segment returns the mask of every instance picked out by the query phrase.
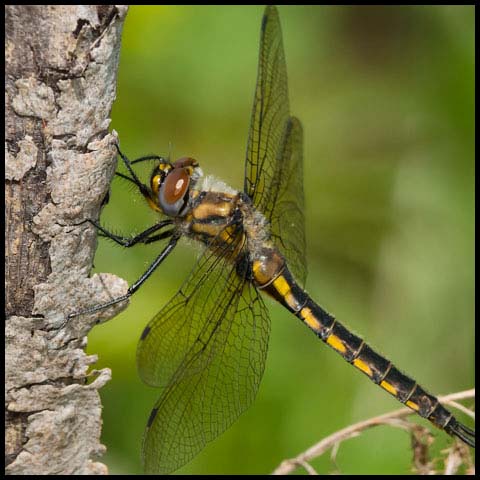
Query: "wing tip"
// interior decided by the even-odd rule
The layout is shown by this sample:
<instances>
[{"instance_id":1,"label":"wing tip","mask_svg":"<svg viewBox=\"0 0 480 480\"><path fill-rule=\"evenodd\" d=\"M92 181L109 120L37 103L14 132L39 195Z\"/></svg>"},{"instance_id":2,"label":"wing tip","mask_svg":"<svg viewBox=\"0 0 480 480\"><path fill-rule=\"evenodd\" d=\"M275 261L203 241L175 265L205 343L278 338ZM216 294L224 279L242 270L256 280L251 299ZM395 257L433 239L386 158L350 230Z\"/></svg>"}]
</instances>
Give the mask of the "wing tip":
<instances>
[{"instance_id":1,"label":"wing tip","mask_svg":"<svg viewBox=\"0 0 480 480\"><path fill-rule=\"evenodd\" d=\"M265 32L268 23L270 19L272 19L276 17L278 20L278 12L277 8L273 5L267 5L265 8L263 18L262 17L261 29L262 33Z\"/></svg>"},{"instance_id":2,"label":"wing tip","mask_svg":"<svg viewBox=\"0 0 480 480\"><path fill-rule=\"evenodd\" d=\"M302 129L302 124L298 117L291 115L290 115L288 119L289 126L290 124L292 128Z\"/></svg>"}]
</instances>

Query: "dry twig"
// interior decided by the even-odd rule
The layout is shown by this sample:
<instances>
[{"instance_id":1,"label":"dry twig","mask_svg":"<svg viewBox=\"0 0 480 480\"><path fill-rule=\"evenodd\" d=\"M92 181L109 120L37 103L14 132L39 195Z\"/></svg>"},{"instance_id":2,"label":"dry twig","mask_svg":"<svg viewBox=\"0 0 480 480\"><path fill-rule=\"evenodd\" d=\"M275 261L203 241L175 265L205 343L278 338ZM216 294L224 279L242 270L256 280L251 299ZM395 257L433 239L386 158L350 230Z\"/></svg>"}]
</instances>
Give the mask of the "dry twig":
<instances>
[{"instance_id":1,"label":"dry twig","mask_svg":"<svg viewBox=\"0 0 480 480\"><path fill-rule=\"evenodd\" d=\"M322 440L304 452L292 459L284 460L272 473L275 475L284 475L290 473L300 466L304 467L308 473L313 469L309 464L310 461L320 456L330 449L338 449L338 444L344 441L358 436L365 430L380 425L389 425L404 429L412 433L412 445L414 452L414 464L418 473L424 473L428 470L431 474L431 465L428 459L429 435L425 436L425 428L402 419L416 413L408 408L403 408L398 410L360 422L338 431ZM440 402L455 408L459 407L455 401L475 398L475 389L469 390L439 397ZM444 471L456 471L458 468L457 462L459 455L454 458L452 452L452 458L448 460ZM465 411L465 406L460 410ZM305 468L307 464L310 468Z\"/></svg>"}]
</instances>

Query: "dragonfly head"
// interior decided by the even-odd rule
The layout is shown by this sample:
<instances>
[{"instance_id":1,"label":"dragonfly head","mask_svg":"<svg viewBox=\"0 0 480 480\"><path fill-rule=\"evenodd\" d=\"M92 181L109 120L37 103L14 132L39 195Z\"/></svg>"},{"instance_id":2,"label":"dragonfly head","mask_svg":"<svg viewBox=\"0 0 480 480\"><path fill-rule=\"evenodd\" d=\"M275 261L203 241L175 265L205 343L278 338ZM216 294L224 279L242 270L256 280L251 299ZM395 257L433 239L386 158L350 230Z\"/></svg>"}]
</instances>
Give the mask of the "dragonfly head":
<instances>
[{"instance_id":1,"label":"dragonfly head","mask_svg":"<svg viewBox=\"0 0 480 480\"><path fill-rule=\"evenodd\" d=\"M158 206L167 216L180 217L186 214L188 209L188 202L190 194L190 190L201 175L201 170L197 161L192 158L187 157L183 157L172 163L165 161L156 166L152 173L150 181L151 188Z\"/></svg>"}]
</instances>

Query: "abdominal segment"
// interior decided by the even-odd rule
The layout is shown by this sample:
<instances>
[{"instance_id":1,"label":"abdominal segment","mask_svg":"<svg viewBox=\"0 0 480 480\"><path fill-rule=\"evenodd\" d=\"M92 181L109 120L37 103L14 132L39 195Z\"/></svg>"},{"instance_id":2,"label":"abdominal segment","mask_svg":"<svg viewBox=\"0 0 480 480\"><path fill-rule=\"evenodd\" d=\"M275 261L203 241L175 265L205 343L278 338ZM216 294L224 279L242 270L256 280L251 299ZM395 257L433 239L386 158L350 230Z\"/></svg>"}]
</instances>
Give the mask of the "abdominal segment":
<instances>
[{"instance_id":1,"label":"abdominal segment","mask_svg":"<svg viewBox=\"0 0 480 480\"><path fill-rule=\"evenodd\" d=\"M428 419L438 427L445 428L452 419L452 414L442 406L436 398L428 393L412 379L401 372L387 359L376 352L359 337L352 333L331 315L314 302L306 292L298 286L287 267L278 263L272 255L272 265L253 265L253 272L257 287L282 304L310 328L323 341L344 358L348 362L370 378L371 380L421 416ZM275 272L271 278L267 278L267 272Z\"/></svg>"}]
</instances>

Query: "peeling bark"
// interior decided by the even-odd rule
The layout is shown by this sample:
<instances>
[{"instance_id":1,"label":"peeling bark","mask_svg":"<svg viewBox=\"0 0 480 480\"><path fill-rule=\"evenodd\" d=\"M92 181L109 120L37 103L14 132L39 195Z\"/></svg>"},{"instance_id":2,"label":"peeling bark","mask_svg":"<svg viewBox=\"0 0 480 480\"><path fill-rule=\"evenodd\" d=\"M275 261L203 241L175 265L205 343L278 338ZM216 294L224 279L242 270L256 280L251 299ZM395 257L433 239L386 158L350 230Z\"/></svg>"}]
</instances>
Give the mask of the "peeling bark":
<instances>
[{"instance_id":1,"label":"peeling bark","mask_svg":"<svg viewBox=\"0 0 480 480\"><path fill-rule=\"evenodd\" d=\"M85 219L97 218L116 166L115 133L108 133L110 111L115 95L121 32L127 7L102 5L38 6L8 5L5 10L6 101L5 185L6 297L6 401L6 474L108 474L106 466L94 460L106 450L99 442L101 429L101 407L98 389L110 379L110 370L89 371L97 356L85 354L86 336L94 324L112 317L124 304L96 315L76 317L66 322L67 315L126 293L127 283L113 275L101 274L88 279L96 244L96 231Z\"/></svg>"}]
</instances>

